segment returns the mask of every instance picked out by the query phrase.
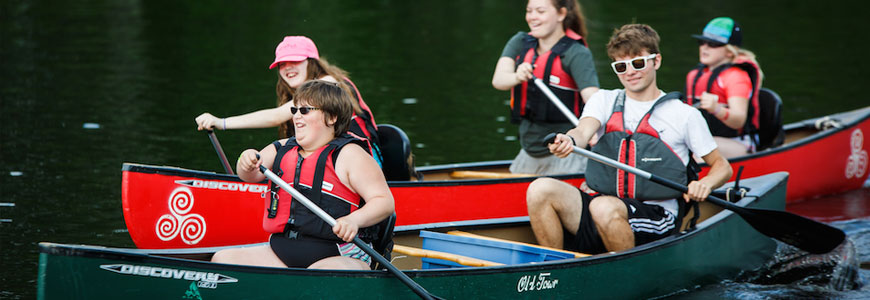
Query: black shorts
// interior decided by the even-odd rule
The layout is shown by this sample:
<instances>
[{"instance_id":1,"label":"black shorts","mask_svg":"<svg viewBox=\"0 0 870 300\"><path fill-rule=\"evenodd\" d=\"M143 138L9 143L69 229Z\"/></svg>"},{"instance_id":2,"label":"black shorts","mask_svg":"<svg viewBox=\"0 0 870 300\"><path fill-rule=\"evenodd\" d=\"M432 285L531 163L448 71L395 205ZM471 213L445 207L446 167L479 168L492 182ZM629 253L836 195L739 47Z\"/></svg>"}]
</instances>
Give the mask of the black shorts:
<instances>
[{"instance_id":1,"label":"black shorts","mask_svg":"<svg viewBox=\"0 0 870 300\"><path fill-rule=\"evenodd\" d=\"M635 238L635 245L640 245L660 239L672 234L676 227L676 217L659 205L646 204L636 199L621 199L626 206L629 222ZM593 221L588 208L590 203L597 196L592 196L580 190L582 205L580 224L576 236L564 229L565 237L564 245L566 250L576 251L591 254L597 254L607 252L603 242Z\"/></svg>"},{"instance_id":2,"label":"black shorts","mask_svg":"<svg viewBox=\"0 0 870 300\"><path fill-rule=\"evenodd\" d=\"M361 260L371 266L371 257L353 243L337 243L333 241L314 239L291 239L283 236L283 234L276 233L271 235L269 242L272 250L284 264L290 267L306 268L312 264L324 258L336 256L345 256Z\"/></svg>"}]
</instances>

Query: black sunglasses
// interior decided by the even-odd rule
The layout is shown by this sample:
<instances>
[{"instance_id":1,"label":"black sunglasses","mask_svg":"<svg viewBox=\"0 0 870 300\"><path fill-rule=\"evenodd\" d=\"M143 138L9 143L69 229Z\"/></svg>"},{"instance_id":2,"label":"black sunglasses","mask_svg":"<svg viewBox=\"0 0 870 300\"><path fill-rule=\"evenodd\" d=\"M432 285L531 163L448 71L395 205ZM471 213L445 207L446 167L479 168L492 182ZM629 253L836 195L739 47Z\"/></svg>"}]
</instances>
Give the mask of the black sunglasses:
<instances>
[{"instance_id":1,"label":"black sunglasses","mask_svg":"<svg viewBox=\"0 0 870 300\"><path fill-rule=\"evenodd\" d=\"M717 48L725 46L727 44L723 43L714 41L700 40L698 40L698 45L701 46L706 44L707 45L712 48Z\"/></svg>"},{"instance_id":2,"label":"black sunglasses","mask_svg":"<svg viewBox=\"0 0 870 300\"><path fill-rule=\"evenodd\" d=\"M303 107L292 107L290 108L291 112L291 114L295 115L297 111L304 115L308 114L310 111L315 110L319 110L320 108L305 106Z\"/></svg>"}]
</instances>

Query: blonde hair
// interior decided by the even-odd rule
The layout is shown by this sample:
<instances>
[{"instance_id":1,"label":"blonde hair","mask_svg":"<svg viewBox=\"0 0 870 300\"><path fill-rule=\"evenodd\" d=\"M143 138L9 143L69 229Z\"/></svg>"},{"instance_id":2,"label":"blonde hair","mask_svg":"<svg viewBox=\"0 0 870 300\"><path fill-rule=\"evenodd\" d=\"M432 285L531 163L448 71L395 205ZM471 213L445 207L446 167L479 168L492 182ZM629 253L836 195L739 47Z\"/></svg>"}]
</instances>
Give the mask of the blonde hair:
<instances>
[{"instance_id":1,"label":"blonde hair","mask_svg":"<svg viewBox=\"0 0 870 300\"><path fill-rule=\"evenodd\" d=\"M758 66L758 71L763 79L763 73L760 65L757 60L756 55L752 51L745 49L739 47L731 44L726 44L725 47L733 56L732 61L739 59L749 61Z\"/></svg>"}]
</instances>

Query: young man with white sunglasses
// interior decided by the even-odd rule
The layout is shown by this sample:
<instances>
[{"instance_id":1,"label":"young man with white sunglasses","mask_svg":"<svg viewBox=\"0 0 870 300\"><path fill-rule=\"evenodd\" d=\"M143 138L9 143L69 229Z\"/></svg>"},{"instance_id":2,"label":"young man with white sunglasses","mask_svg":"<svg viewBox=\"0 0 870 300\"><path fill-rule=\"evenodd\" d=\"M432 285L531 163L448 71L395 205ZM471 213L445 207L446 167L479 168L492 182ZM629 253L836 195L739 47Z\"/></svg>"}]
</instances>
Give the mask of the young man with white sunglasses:
<instances>
[{"instance_id":1,"label":"young man with white sunglasses","mask_svg":"<svg viewBox=\"0 0 870 300\"><path fill-rule=\"evenodd\" d=\"M572 154L573 146L586 147L596 132L601 137L593 147L593 151L647 171L688 185L688 193L682 194L621 171L590 160L586 173L587 183L593 190L577 188L561 181L544 177L533 182L527 191L527 205L533 231L540 245L585 252L591 254L624 250L665 237L680 230L683 213L679 201L703 201L713 190L726 182L732 173L729 163L719 152L704 119L698 111L678 100L678 94L666 94L656 86L656 73L662 63L662 56L659 50L659 37L655 30L645 24L627 24L616 30L607 46L608 55L615 61L610 65L625 89L601 90L592 96L584 109L578 126L564 134L559 134L549 148L557 157L566 157ZM686 168L691 159L690 152L700 156L712 167L708 175L699 180Z\"/></svg>"}]
</instances>

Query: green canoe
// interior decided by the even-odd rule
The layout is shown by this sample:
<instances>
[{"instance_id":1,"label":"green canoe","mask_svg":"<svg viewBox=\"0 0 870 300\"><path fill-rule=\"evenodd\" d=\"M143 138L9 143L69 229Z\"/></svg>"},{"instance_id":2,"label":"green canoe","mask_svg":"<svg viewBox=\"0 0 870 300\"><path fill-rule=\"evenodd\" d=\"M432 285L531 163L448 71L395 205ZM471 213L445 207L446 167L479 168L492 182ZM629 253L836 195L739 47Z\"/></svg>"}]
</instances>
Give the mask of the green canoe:
<instances>
[{"instance_id":1,"label":"green canoe","mask_svg":"<svg viewBox=\"0 0 870 300\"><path fill-rule=\"evenodd\" d=\"M621 252L567 259L486 267L420 269L420 259L394 254L393 262L411 278L433 294L446 299L588 298L631 299L663 296L735 277L740 271L755 269L768 260L776 249L775 241L757 232L736 214L702 203L701 219L694 230ZM350 297L357 299L411 299L417 297L408 287L386 271L346 271L273 268L217 264L206 261L217 248L145 250L45 243L39 243L38 299L270 299L304 298L335 299ZM742 181L741 186L750 187L749 196L736 203L740 206L784 210L788 173L775 173ZM458 228L484 235L498 236L502 232L519 232L529 238L528 222L515 222L500 227L490 224L483 228ZM420 247L419 231L396 232L396 244ZM428 229L439 231L454 229L439 225Z\"/></svg>"}]
</instances>

